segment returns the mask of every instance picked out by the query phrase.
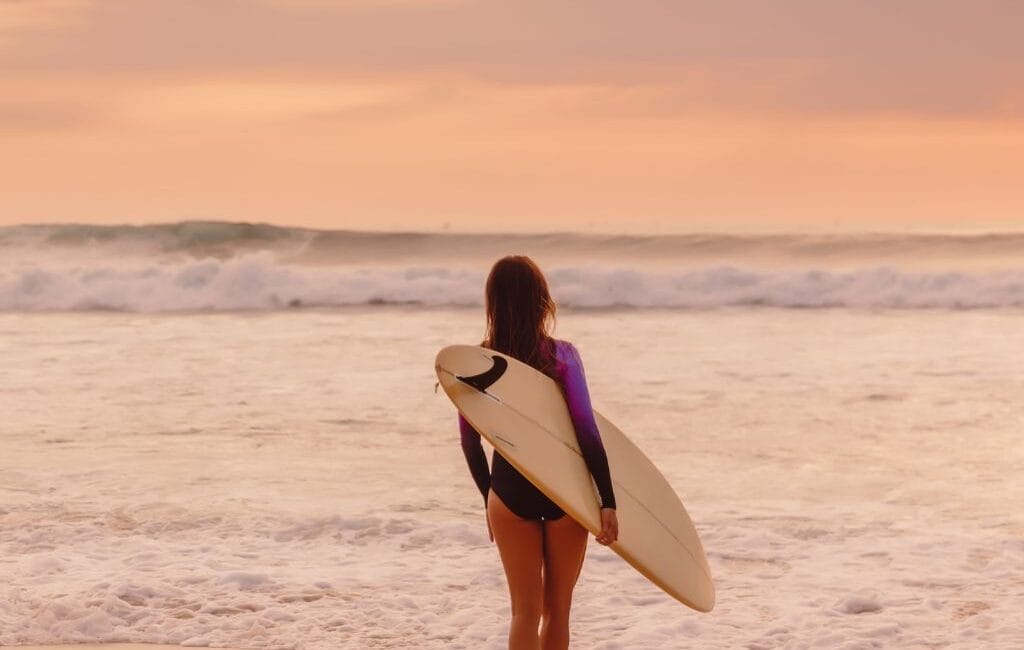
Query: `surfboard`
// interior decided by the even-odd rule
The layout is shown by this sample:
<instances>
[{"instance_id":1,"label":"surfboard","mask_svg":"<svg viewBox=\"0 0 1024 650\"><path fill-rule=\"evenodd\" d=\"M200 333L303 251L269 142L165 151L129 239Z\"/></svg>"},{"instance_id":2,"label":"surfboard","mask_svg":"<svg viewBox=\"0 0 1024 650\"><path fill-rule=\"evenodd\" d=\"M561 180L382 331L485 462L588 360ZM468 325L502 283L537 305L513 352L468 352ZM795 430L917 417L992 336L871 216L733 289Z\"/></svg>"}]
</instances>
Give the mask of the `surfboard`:
<instances>
[{"instance_id":1,"label":"surfboard","mask_svg":"<svg viewBox=\"0 0 1024 650\"><path fill-rule=\"evenodd\" d=\"M581 454L568 408L558 384L546 375L512 357L479 346L455 345L443 348L436 356L435 369L445 392L465 418L502 456L563 510L596 536L601 530L599 501L596 489ZM712 611L716 592L700 538L679 496L651 460L617 427L595 410L594 414L607 455L616 498L619 538L609 547L654 584L685 605L701 612Z\"/></svg>"}]
</instances>

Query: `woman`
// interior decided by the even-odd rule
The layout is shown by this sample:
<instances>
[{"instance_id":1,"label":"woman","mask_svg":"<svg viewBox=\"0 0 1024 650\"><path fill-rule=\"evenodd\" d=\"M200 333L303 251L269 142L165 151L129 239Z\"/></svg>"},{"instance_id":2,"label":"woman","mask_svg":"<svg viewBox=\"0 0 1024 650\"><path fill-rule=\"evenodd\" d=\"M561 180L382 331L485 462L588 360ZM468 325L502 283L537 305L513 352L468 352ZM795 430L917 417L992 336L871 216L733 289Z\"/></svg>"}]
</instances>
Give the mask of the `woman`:
<instances>
[{"instance_id":1,"label":"woman","mask_svg":"<svg viewBox=\"0 0 1024 650\"><path fill-rule=\"evenodd\" d=\"M565 650L569 644L569 615L572 593L582 566L588 537L586 529L562 511L499 454L493 453L491 472L478 434L460 414L459 419L462 446L471 474L484 499L490 540L496 542L508 583L511 600L510 650ZM486 336L481 345L517 358L555 379L562 388L585 462L595 481L600 496L602 532L595 539L606 546L616 540L618 529L614 497L606 455L592 411L580 356L571 343L551 338L550 331L554 323L555 305L550 296L544 276L532 260L524 256L508 256L496 261L486 281Z\"/></svg>"}]
</instances>

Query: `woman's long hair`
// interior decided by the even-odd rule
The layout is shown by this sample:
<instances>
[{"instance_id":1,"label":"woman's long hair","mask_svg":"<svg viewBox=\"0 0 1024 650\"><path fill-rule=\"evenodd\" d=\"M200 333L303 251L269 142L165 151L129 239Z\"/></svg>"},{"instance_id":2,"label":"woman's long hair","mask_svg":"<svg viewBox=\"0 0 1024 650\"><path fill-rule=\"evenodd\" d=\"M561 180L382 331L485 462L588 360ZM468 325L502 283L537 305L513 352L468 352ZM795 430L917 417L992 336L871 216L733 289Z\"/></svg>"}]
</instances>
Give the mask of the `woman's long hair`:
<instances>
[{"instance_id":1,"label":"woman's long hair","mask_svg":"<svg viewBox=\"0 0 1024 650\"><path fill-rule=\"evenodd\" d=\"M554 378L558 376L554 342L551 334L555 324L556 305L550 295L546 280L539 268L528 256L511 255L499 259L493 266L486 281L485 300L487 324L485 337L482 346L511 356Z\"/></svg>"}]
</instances>

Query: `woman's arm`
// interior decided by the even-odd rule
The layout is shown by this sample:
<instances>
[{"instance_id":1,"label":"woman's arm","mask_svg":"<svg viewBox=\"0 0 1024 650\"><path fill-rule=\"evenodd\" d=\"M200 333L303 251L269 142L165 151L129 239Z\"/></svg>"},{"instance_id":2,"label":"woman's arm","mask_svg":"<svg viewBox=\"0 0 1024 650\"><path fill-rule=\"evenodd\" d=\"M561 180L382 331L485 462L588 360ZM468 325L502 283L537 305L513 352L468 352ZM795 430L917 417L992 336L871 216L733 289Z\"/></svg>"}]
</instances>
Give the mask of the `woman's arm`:
<instances>
[{"instance_id":1,"label":"woman's arm","mask_svg":"<svg viewBox=\"0 0 1024 650\"><path fill-rule=\"evenodd\" d=\"M615 498L606 454L593 413L582 362L577 350L571 343L563 342L565 349L563 356L562 376L566 401L575 430L576 436L585 462L597 486L601 501L601 508L616 508Z\"/></svg>"},{"instance_id":2,"label":"woman's arm","mask_svg":"<svg viewBox=\"0 0 1024 650\"><path fill-rule=\"evenodd\" d=\"M486 506L491 477L486 455L481 444L481 436L459 412L458 417L461 441L461 445L472 476L483 497Z\"/></svg>"}]
</instances>

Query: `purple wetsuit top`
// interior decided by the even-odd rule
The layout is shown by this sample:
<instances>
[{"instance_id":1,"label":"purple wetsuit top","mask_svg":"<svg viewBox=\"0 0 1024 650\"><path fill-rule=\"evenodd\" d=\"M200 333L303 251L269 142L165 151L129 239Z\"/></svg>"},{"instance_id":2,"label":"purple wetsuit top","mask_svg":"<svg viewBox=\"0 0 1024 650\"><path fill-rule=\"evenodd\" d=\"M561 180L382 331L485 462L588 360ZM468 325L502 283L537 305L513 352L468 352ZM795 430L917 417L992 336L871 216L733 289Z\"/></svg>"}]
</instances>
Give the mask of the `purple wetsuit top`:
<instances>
[{"instance_id":1,"label":"purple wetsuit top","mask_svg":"<svg viewBox=\"0 0 1024 650\"><path fill-rule=\"evenodd\" d=\"M462 448L475 483L483 496L486 505L488 492L491 488L511 511L521 517L531 519L556 519L566 514L519 472L502 456L495 451L492 455L492 470L488 470L486 455L481 444L480 435L460 413L459 422ZM602 507L615 508L615 501L606 454L593 413L583 368L578 351L567 341L555 340L557 369L582 455L598 489Z\"/></svg>"}]
</instances>

